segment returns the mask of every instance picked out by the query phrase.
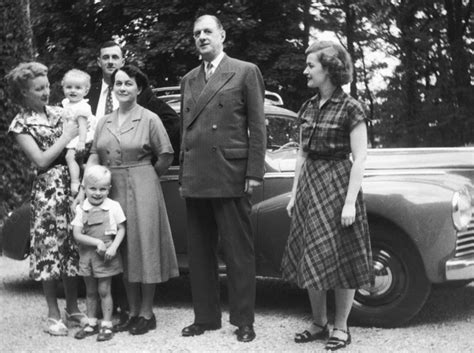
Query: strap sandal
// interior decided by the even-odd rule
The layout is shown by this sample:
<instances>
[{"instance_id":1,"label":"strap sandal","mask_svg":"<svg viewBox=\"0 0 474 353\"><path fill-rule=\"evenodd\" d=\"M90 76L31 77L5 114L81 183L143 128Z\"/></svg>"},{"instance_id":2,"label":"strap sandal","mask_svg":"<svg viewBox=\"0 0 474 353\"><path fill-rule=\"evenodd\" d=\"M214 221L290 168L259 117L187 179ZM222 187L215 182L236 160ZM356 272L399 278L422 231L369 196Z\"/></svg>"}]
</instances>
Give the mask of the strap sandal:
<instances>
[{"instance_id":1,"label":"strap sandal","mask_svg":"<svg viewBox=\"0 0 474 353\"><path fill-rule=\"evenodd\" d=\"M65 311L66 320L69 325L76 326L84 327L88 322L88 318L87 315L81 312L78 312L70 314L65 307L64 311Z\"/></svg>"},{"instance_id":2,"label":"strap sandal","mask_svg":"<svg viewBox=\"0 0 474 353\"><path fill-rule=\"evenodd\" d=\"M101 326L101 327L98 334L97 339L98 342L111 340L112 339L114 334L113 329L112 327L105 326Z\"/></svg>"},{"instance_id":3,"label":"strap sandal","mask_svg":"<svg viewBox=\"0 0 474 353\"><path fill-rule=\"evenodd\" d=\"M351 335L348 327L347 331L342 329L336 328L333 329L333 334L328 340L326 343L325 348L326 350L335 351L337 350L345 347L351 343ZM344 340L340 338L334 336L334 331L339 331L345 333L348 337Z\"/></svg>"},{"instance_id":4,"label":"strap sandal","mask_svg":"<svg viewBox=\"0 0 474 353\"><path fill-rule=\"evenodd\" d=\"M86 324L83 328L76 332L76 333L74 336L75 339L83 339L89 336L91 336L97 334L99 331L98 325L92 326L90 324Z\"/></svg>"},{"instance_id":5,"label":"strap sandal","mask_svg":"<svg viewBox=\"0 0 474 353\"><path fill-rule=\"evenodd\" d=\"M47 333L54 336L67 336L68 332L68 330L66 326L61 319L47 318L47 327L43 330Z\"/></svg>"},{"instance_id":6,"label":"strap sandal","mask_svg":"<svg viewBox=\"0 0 474 353\"><path fill-rule=\"evenodd\" d=\"M319 331L313 334L307 330L304 331L300 333L296 333L295 336L294 341L297 343L305 343L317 340L327 339L329 336L329 332L328 323L327 323L323 326L320 325L313 322L312 324L316 327L321 329Z\"/></svg>"}]
</instances>

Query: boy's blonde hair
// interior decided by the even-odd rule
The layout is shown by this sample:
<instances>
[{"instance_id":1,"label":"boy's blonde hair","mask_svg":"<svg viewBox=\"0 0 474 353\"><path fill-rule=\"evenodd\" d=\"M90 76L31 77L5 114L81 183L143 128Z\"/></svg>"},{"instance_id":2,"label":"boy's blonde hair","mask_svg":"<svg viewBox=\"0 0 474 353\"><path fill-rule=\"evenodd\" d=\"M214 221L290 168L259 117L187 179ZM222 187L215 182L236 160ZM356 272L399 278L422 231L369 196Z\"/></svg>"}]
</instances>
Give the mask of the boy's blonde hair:
<instances>
[{"instance_id":1,"label":"boy's blonde hair","mask_svg":"<svg viewBox=\"0 0 474 353\"><path fill-rule=\"evenodd\" d=\"M67 71L63 77L62 82L61 80L61 85L64 86L65 82L69 79L73 78L77 78L83 80L85 84L87 89L89 89L91 85L91 78L89 74L88 73L78 69L72 69L68 71Z\"/></svg>"},{"instance_id":2,"label":"boy's blonde hair","mask_svg":"<svg viewBox=\"0 0 474 353\"><path fill-rule=\"evenodd\" d=\"M111 182L111 173L108 168L105 167L101 165L94 165L87 168L84 175L84 184L87 184L89 182L102 182L107 181L109 185Z\"/></svg>"}]
</instances>

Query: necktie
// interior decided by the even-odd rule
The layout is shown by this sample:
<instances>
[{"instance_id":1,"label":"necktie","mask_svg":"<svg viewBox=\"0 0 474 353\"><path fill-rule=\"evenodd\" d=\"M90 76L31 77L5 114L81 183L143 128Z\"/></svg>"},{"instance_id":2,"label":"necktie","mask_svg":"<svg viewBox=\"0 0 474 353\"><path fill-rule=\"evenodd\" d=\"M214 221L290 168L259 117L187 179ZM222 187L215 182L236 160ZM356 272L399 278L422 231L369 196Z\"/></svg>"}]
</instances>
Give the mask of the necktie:
<instances>
[{"instance_id":1,"label":"necktie","mask_svg":"<svg viewBox=\"0 0 474 353\"><path fill-rule=\"evenodd\" d=\"M112 92L112 86L109 86L107 92L105 108L105 114L110 114L113 110Z\"/></svg>"},{"instance_id":2,"label":"necktie","mask_svg":"<svg viewBox=\"0 0 474 353\"><path fill-rule=\"evenodd\" d=\"M207 62L206 71L206 83L209 80L214 71L214 68L212 63L210 61L208 64Z\"/></svg>"}]
</instances>

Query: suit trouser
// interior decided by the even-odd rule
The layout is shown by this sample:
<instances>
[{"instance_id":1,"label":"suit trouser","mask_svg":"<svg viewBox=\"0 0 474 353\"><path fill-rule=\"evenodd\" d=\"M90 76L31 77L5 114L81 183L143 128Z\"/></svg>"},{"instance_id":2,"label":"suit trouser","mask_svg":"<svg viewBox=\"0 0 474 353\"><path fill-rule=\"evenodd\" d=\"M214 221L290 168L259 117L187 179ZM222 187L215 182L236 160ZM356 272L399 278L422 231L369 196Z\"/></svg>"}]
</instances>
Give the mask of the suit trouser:
<instances>
[{"instance_id":1,"label":"suit trouser","mask_svg":"<svg viewBox=\"0 0 474 353\"><path fill-rule=\"evenodd\" d=\"M226 264L230 318L230 323L237 326L250 325L254 323L255 292L256 288L254 244L250 220L251 203L248 197L238 198L216 198L202 199L186 198L187 214L187 231L189 262L193 304L195 316L195 323L212 324L221 322L217 253L219 243L224 252L224 260Z\"/></svg>"}]
</instances>

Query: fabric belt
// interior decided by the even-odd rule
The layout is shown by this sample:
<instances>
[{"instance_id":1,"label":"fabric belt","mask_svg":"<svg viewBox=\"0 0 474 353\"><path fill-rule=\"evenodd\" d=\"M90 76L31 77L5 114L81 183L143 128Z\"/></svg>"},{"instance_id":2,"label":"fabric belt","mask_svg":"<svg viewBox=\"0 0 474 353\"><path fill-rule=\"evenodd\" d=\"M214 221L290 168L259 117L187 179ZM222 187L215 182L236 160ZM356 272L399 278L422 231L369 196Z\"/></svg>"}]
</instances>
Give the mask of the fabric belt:
<instances>
[{"instance_id":1,"label":"fabric belt","mask_svg":"<svg viewBox=\"0 0 474 353\"><path fill-rule=\"evenodd\" d=\"M129 163L125 163L118 165L108 165L107 167L110 169L120 169L131 168L147 166L152 166L150 159L145 161Z\"/></svg>"},{"instance_id":2,"label":"fabric belt","mask_svg":"<svg viewBox=\"0 0 474 353\"><path fill-rule=\"evenodd\" d=\"M345 160L349 159L349 154L326 154L314 152L310 152L306 155L312 160L321 160L338 161Z\"/></svg>"}]
</instances>

